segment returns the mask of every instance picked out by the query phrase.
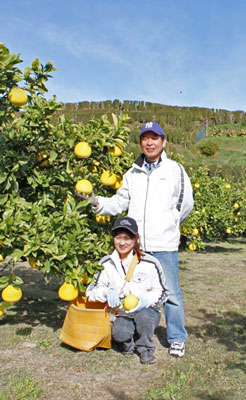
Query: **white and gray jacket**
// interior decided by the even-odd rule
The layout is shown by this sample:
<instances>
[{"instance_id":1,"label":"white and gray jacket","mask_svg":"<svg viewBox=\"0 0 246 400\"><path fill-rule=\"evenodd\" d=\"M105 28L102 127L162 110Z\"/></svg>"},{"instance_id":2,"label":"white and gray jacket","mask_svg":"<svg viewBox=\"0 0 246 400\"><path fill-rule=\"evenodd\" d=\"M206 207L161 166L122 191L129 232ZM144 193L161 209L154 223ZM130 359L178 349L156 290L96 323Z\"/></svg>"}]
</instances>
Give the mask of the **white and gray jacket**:
<instances>
[{"instance_id":1,"label":"white and gray jacket","mask_svg":"<svg viewBox=\"0 0 246 400\"><path fill-rule=\"evenodd\" d=\"M180 234L179 226L189 215L194 205L192 187L190 180L182 165L173 160L167 158L165 151L163 151L161 156L160 161L150 174L147 173L144 164L144 155L142 154L133 164L123 177L123 183L120 189L110 198L99 196L97 198L99 205L94 209L96 213L107 215L117 215L127 210L129 216L135 219L138 225L142 249L149 252L168 251L177 251L179 246Z\"/></svg>"},{"instance_id":2,"label":"white and gray jacket","mask_svg":"<svg viewBox=\"0 0 246 400\"><path fill-rule=\"evenodd\" d=\"M167 301L168 295L165 278L162 268L158 260L154 257L150 255L145 255L141 257L141 261L137 264L131 279L129 282L125 280L125 275L134 255L132 251L123 262L123 267L118 253L115 249L113 253L102 258L99 263L101 265L105 267L96 274L94 281L87 287L86 294L90 301L95 301L106 302L107 298L108 288L114 288L122 299L129 294L133 294L139 298L143 298L147 300L152 308L159 309L162 304Z\"/></svg>"}]
</instances>

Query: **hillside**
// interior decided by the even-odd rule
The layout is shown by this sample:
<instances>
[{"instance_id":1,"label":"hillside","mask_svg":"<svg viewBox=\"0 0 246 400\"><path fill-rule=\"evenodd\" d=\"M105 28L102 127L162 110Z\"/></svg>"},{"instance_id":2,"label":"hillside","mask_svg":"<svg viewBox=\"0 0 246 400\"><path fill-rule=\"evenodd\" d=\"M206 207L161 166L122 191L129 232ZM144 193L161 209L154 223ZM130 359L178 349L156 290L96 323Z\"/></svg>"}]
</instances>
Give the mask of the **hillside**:
<instances>
[{"instance_id":1,"label":"hillside","mask_svg":"<svg viewBox=\"0 0 246 400\"><path fill-rule=\"evenodd\" d=\"M108 101L92 102L85 101L77 103L69 103L63 104L60 112L72 119L77 123L86 124L89 120L100 117L104 114L110 115L113 113L126 112L130 117L129 124L131 128L129 150L133 152L135 156L139 153L139 138L138 140L139 129L142 124L150 120L154 120L162 125L167 137L167 152L182 155L184 162L188 168L206 164L210 166L212 174L217 173L236 176L240 173L245 164L246 158L246 146L245 142L246 130L246 113L242 111L231 111L220 109L214 109L195 107L185 107L171 106L154 103L139 101L132 101L126 100L122 102L118 100ZM196 143L197 135L204 125L204 137Z\"/></svg>"}]
</instances>

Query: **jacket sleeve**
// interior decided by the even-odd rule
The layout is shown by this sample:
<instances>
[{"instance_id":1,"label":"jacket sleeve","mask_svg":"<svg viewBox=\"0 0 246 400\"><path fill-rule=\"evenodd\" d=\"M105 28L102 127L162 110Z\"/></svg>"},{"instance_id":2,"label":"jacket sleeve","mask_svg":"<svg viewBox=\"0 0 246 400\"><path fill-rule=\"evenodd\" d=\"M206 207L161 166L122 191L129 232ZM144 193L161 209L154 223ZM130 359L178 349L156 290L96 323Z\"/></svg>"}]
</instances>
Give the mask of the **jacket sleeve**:
<instances>
[{"instance_id":1,"label":"jacket sleeve","mask_svg":"<svg viewBox=\"0 0 246 400\"><path fill-rule=\"evenodd\" d=\"M166 285L166 282L162 267L161 266L157 259L153 268L154 269L153 274L152 286L151 290L146 293L146 297L149 301L150 303L150 307L159 307L168 300L168 289Z\"/></svg>"},{"instance_id":2,"label":"jacket sleeve","mask_svg":"<svg viewBox=\"0 0 246 400\"><path fill-rule=\"evenodd\" d=\"M117 190L116 194L109 198L100 196L96 196L96 200L97 199L99 204L97 207L93 207L93 211L98 214L105 215L116 215L120 214L128 209L130 197L129 193L128 178L128 173L126 173L123 177L123 182L121 188Z\"/></svg>"},{"instance_id":3,"label":"jacket sleeve","mask_svg":"<svg viewBox=\"0 0 246 400\"><path fill-rule=\"evenodd\" d=\"M107 293L109 288L110 280L109 274L107 268L103 269L105 270L100 270L95 276L95 278L93 282L87 287L86 294L90 301L95 301L106 302L107 300Z\"/></svg>"},{"instance_id":4,"label":"jacket sleeve","mask_svg":"<svg viewBox=\"0 0 246 400\"><path fill-rule=\"evenodd\" d=\"M187 219L191 212L194 206L193 193L192 187L190 179L183 166L179 165L180 167L180 198L182 192L183 194L180 205L180 223L182 223Z\"/></svg>"}]
</instances>

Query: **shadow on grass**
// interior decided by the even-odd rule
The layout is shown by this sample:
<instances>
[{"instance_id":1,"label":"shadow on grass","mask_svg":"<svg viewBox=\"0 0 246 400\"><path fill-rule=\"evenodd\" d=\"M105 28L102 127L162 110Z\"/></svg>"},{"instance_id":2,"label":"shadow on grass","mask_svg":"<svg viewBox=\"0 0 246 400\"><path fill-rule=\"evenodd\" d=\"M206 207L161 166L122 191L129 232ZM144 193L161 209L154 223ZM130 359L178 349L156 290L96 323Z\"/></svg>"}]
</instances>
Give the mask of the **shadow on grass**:
<instances>
[{"instance_id":1,"label":"shadow on grass","mask_svg":"<svg viewBox=\"0 0 246 400\"><path fill-rule=\"evenodd\" d=\"M162 346L166 348L169 348L169 345L167 341L166 329L163 326L159 325L155 330L155 334L159 341Z\"/></svg>"},{"instance_id":2,"label":"shadow on grass","mask_svg":"<svg viewBox=\"0 0 246 400\"><path fill-rule=\"evenodd\" d=\"M25 262L18 264L14 273L23 279L24 283L21 287L23 292L22 298L18 303L14 303L6 312L6 316L0 320L0 326L9 325L15 325L24 324L30 326L23 329L18 329L16 333L21 336L28 336L35 327L40 325L44 325L51 328L55 331L61 328L64 320L67 308L67 302L62 301L58 296L58 289L60 285L60 280L53 278L50 283L46 283L42 272L38 270L34 270ZM2 275L8 275L9 271L8 268L5 268Z\"/></svg>"},{"instance_id":3,"label":"shadow on grass","mask_svg":"<svg viewBox=\"0 0 246 400\"><path fill-rule=\"evenodd\" d=\"M203 314L202 321L207 321L207 323L197 326L188 328L189 333L204 340L213 338L217 340L217 342L225 347L227 352L234 352L238 353L238 361L235 363L227 361L227 367L230 369L239 369L246 373L246 317L238 312L229 311L221 314L209 313L203 309L198 311Z\"/></svg>"},{"instance_id":4,"label":"shadow on grass","mask_svg":"<svg viewBox=\"0 0 246 400\"><path fill-rule=\"evenodd\" d=\"M66 312L66 304L59 300L50 300L50 301L41 299L31 300L24 300L24 299L14 305L8 310L7 309L7 314L4 318L0 320L0 326L9 325L15 325L24 324L29 326L27 327L18 329L16 333L21 336L28 336L34 328L40 325L44 325L51 328L55 331L62 327Z\"/></svg>"}]
</instances>

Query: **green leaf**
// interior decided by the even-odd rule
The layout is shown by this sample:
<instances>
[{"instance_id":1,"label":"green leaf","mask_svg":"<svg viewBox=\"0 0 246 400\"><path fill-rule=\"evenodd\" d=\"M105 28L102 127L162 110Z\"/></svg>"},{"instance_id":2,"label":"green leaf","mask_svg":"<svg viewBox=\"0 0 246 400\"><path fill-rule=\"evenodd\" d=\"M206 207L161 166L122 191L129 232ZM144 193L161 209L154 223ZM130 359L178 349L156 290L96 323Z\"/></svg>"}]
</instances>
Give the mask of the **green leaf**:
<instances>
[{"instance_id":1,"label":"green leaf","mask_svg":"<svg viewBox=\"0 0 246 400\"><path fill-rule=\"evenodd\" d=\"M117 128L118 126L118 120L115 114L113 113L112 112L112 116L114 127Z\"/></svg>"},{"instance_id":2,"label":"green leaf","mask_svg":"<svg viewBox=\"0 0 246 400\"><path fill-rule=\"evenodd\" d=\"M32 68L34 71L38 71L39 67L39 58L36 58L32 63Z\"/></svg>"},{"instance_id":3,"label":"green leaf","mask_svg":"<svg viewBox=\"0 0 246 400\"><path fill-rule=\"evenodd\" d=\"M15 276L12 281L15 285L22 285L24 282L21 277L17 276Z\"/></svg>"},{"instance_id":4,"label":"green leaf","mask_svg":"<svg viewBox=\"0 0 246 400\"><path fill-rule=\"evenodd\" d=\"M7 173L2 173L0 177L0 185L2 183L7 179L8 175Z\"/></svg>"},{"instance_id":5,"label":"green leaf","mask_svg":"<svg viewBox=\"0 0 246 400\"><path fill-rule=\"evenodd\" d=\"M8 194L4 195L0 195L0 205L1 205L5 204L8 198Z\"/></svg>"},{"instance_id":6,"label":"green leaf","mask_svg":"<svg viewBox=\"0 0 246 400\"><path fill-rule=\"evenodd\" d=\"M24 252L23 251L19 249L15 249L10 255L10 257L14 259L16 261L18 261L24 254Z\"/></svg>"},{"instance_id":7,"label":"green leaf","mask_svg":"<svg viewBox=\"0 0 246 400\"><path fill-rule=\"evenodd\" d=\"M5 287L9 284L10 278L9 276L2 276L0 279L0 288L4 288Z\"/></svg>"}]
</instances>

